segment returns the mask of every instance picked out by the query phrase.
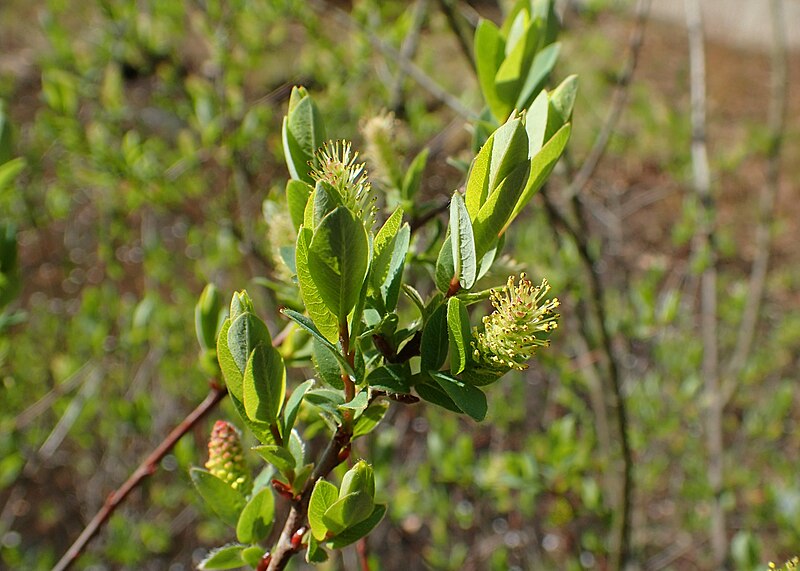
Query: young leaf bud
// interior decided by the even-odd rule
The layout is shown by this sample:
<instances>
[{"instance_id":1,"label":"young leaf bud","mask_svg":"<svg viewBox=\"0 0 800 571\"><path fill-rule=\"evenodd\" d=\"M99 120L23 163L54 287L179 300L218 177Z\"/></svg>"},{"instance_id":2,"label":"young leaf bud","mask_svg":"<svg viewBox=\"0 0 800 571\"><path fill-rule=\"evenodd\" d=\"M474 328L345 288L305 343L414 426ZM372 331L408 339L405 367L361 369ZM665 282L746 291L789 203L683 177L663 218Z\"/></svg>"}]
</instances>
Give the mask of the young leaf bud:
<instances>
[{"instance_id":1,"label":"young leaf bud","mask_svg":"<svg viewBox=\"0 0 800 571\"><path fill-rule=\"evenodd\" d=\"M220 323L220 313L223 307L222 299L219 291L214 284L208 284L203 291L195 307L195 324L197 337L200 345L203 350L213 350L216 346L216 339L218 327Z\"/></svg>"},{"instance_id":2,"label":"young leaf bud","mask_svg":"<svg viewBox=\"0 0 800 571\"><path fill-rule=\"evenodd\" d=\"M339 499L351 493L358 491L365 492L370 498L374 498L375 487L373 467L361 459L344 475L339 494Z\"/></svg>"}]
</instances>

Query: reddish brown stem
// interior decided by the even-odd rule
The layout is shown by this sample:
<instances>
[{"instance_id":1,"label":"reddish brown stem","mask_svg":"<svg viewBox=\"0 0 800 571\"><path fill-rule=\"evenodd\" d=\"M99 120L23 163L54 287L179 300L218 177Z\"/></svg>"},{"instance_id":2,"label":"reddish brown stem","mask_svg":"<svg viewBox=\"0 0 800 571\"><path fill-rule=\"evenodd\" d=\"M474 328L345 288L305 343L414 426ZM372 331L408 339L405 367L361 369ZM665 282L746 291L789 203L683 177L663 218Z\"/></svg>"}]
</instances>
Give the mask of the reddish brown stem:
<instances>
[{"instance_id":1,"label":"reddish brown stem","mask_svg":"<svg viewBox=\"0 0 800 571\"><path fill-rule=\"evenodd\" d=\"M98 533L102 527L128 495L133 490L145 479L156 471L159 463L170 451L181 438L188 432L227 395L227 388L212 382L210 392L203 402L194 409L157 447L139 466L122 486L110 494L102 507L92 519L80 535L55 566L52 571L66 571L79 558L88 544Z\"/></svg>"},{"instance_id":2,"label":"reddish brown stem","mask_svg":"<svg viewBox=\"0 0 800 571\"><path fill-rule=\"evenodd\" d=\"M370 571L369 554L367 539L366 537L362 537L358 542L356 547L361 571Z\"/></svg>"}]
</instances>

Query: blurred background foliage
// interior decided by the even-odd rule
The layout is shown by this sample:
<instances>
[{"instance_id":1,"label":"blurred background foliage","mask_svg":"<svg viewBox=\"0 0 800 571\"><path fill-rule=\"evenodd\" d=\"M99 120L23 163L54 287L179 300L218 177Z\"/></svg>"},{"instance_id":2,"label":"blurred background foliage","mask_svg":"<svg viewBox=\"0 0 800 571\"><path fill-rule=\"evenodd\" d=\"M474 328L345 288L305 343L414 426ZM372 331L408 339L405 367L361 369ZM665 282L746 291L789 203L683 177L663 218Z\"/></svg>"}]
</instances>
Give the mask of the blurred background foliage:
<instances>
[{"instance_id":1,"label":"blurred background foliage","mask_svg":"<svg viewBox=\"0 0 800 571\"><path fill-rule=\"evenodd\" d=\"M100 0L3 0L0 14L0 170L0 391L0 568L49 569L108 495L208 390L193 331L193 305L207 281L227 292L247 286L274 332L278 330L278 224L267 198L280 202L286 180L279 126L292 85L304 84L314 95L332 135L364 144L358 127L388 108L396 112L394 149L409 160L426 145L431 150L421 192L430 200L444 202L463 177L452 164L472 158L464 119L398 71L397 61L370 43L375 38L399 50L416 24L408 2L253 0ZM577 242L561 231L541 195L509 241L507 266L548 278L564 305L564 326L534 366L491 389L488 420L480 426L421 406L393 408L380 430L358 445L375 460L380 491L393 499L391 513L370 540L379 569L603 569L619 474L597 323L589 307L593 294ZM581 237L603 286L602 301L630 413L630 435L635 461L633 553L644 569L710 568L706 535L710 500L703 435L703 385L698 327L698 270L689 253L699 210L690 188L690 130L685 29L651 21L626 112L581 200ZM735 566L747 571L794 554L800 544L800 439L796 391L800 333L797 187L800 183L800 111L797 98L790 102L773 258L754 345L725 409L725 503ZM748 289L758 191L763 185L769 139L765 129L768 55L719 43L709 44L710 140L719 210L720 343L724 358L730 358ZM191 569L210 546L230 538L228 530L205 513L188 480L188 466L202 463L213 414L203 428L185 439L115 517L78 566L85 569ZM574 72L581 80L569 153L548 189L549 200L569 208L568 184L604 122L634 22L625 2L597 1L563 7L562 52L553 83ZM448 17L454 12L466 29L480 15L500 21L498 2L428 2L414 62L476 113L482 104L474 73ZM348 551L329 568L353 568ZM235 419L226 402L216 416Z\"/></svg>"}]
</instances>

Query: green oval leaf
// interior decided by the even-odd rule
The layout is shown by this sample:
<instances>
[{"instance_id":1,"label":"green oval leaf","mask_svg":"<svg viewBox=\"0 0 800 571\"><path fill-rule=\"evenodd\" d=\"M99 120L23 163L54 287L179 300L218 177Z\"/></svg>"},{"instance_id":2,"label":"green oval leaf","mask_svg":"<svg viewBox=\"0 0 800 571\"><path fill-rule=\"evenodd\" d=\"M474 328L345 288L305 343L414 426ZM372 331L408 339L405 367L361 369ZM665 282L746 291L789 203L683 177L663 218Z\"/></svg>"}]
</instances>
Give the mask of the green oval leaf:
<instances>
[{"instance_id":1,"label":"green oval leaf","mask_svg":"<svg viewBox=\"0 0 800 571\"><path fill-rule=\"evenodd\" d=\"M272 346L258 345L253 351L247 363L243 380L243 391L245 411L252 420L272 424L278 417L284 402L286 387L286 372L282 358L279 352Z\"/></svg>"},{"instance_id":2,"label":"green oval leaf","mask_svg":"<svg viewBox=\"0 0 800 571\"><path fill-rule=\"evenodd\" d=\"M242 553L247 547L243 545L232 544L213 549L201 562L197 568L201 570L224 570L238 568L246 564L242 557Z\"/></svg>"},{"instance_id":3,"label":"green oval leaf","mask_svg":"<svg viewBox=\"0 0 800 571\"><path fill-rule=\"evenodd\" d=\"M454 276L457 276L461 287L467 290L471 289L475 282L477 273L477 261L472 224L463 199L459 193L455 192L451 200L449 225L451 241L452 255L454 263Z\"/></svg>"},{"instance_id":4,"label":"green oval leaf","mask_svg":"<svg viewBox=\"0 0 800 571\"><path fill-rule=\"evenodd\" d=\"M224 522L235 527L238 521L239 515L245 504L245 498L243 494L209 472L199 468L192 468L189 473L193 483L201 496L213 511L217 513Z\"/></svg>"},{"instance_id":5,"label":"green oval leaf","mask_svg":"<svg viewBox=\"0 0 800 571\"><path fill-rule=\"evenodd\" d=\"M337 317L339 322L343 322L357 301L366 275L369 259L369 245L364 225L347 208L340 206L324 217L314 232L308 252L308 267L311 278L317 286L320 296L330 311Z\"/></svg>"},{"instance_id":6,"label":"green oval leaf","mask_svg":"<svg viewBox=\"0 0 800 571\"><path fill-rule=\"evenodd\" d=\"M309 270L309 249L313 234L307 227L301 227L298 233L295 256L296 267L301 296L306 309L311 319L313 330L304 326L308 331L325 339L328 344L338 342L338 322L336 317L327 307ZM291 317L289 313L284 313Z\"/></svg>"},{"instance_id":7,"label":"green oval leaf","mask_svg":"<svg viewBox=\"0 0 800 571\"><path fill-rule=\"evenodd\" d=\"M445 373L439 372L432 372L431 376L461 410L475 420L479 422L484 419L488 408L485 394L479 389L471 384L467 384Z\"/></svg>"},{"instance_id":8,"label":"green oval leaf","mask_svg":"<svg viewBox=\"0 0 800 571\"><path fill-rule=\"evenodd\" d=\"M453 297L448 300L447 309L447 318L451 373L457 374L463 371L467 363L471 337L469 317L466 307L460 299Z\"/></svg>"},{"instance_id":9,"label":"green oval leaf","mask_svg":"<svg viewBox=\"0 0 800 571\"><path fill-rule=\"evenodd\" d=\"M330 506L338 500L338 490L336 486L324 479L320 479L316 483L309 501L308 515L308 519L311 530L312 536L319 541L323 541L328 533L328 528L323 519L324 514Z\"/></svg>"},{"instance_id":10,"label":"green oval leaf","mask_svg":"<svg viewBox=\"0 0 800 571\"><path fill-rule=\"evenodd\" d=\"M238 541L242 543L256 543L266 538L272 529L274 513L274 498L270 489L266 488L253 496L245 506L240 515L237 523L236 532Z\"/></svg>"}]
</instances>

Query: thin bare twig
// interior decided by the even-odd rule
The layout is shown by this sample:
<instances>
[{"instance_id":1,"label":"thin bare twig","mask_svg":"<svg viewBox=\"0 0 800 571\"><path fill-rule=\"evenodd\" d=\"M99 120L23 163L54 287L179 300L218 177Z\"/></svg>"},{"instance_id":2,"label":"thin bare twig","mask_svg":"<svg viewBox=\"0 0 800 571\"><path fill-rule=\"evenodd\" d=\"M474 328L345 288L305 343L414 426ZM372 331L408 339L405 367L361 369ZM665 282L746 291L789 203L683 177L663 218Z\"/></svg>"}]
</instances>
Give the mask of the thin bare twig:
<instances>
[{"instance_id":1,"label":"thin bare twig","mask_svg":"<svg viewBox=\"0 0 800 571\"><path fill-rule=\"evenodd\" d=\"M439 5L447 20L448 24L457 40L460 48L473 71L476 71L476 65L472 48L472 36L475 29L465 30L464 23L471 28L473 27L466 18L459 19L459 15L456 11L453 5L453 0L439 0Z\"/></svg>"},{"instance_id":2,"label":"thin bare twig","mask_svg":"<svg viewBox=\"0 0 800 571\"><path fill-rule=\"evenodd\" d=\"M422 28L428 13L429 0L417 0L413 13L411 26L406 36L403 41L400 52L401 57L411 62L418 48ZM403 88L407 74L402 67L397 72L391 92L390 109L396 113L400 112L404 106Z\"/></svg>"},{"instance_id":3,"label":"thin bare twig","mask_svg":"<svg viewBox=\"0 0 800 571\"><path fill-rule=\"evenodd\" d=\"M685 0L686 21L689 47L692 140L691 147L694 189L700 204L700 214L694 239L694 254L704 261L704 268L701 274L700 292L701 332L703 351L702 370L705 386L705 412L706 442L708 457L707 475L712 494L711 505L710 540L715 569L726 569L728 546L724 508L722 503L723 481L724 477L722 419L723 406L719 374L717 288L717 252L715 242L715 207L711 189L711 179L706 140L706 79L703 23L699 0Z\"/></svg>"},{"instance_id":4,"label":"thin bare twig","mask_svg":"<svg viewBox=\"0 0 800 571\"><path fill-rule=\"evenodd\" d=\"M362 33L374 48L380 52L387 58L392 60L412 78L421 87L466 120L473 121L478 118L477 114L467 107L457 98L444 89L433 79L419 67L411 61L405 58L395 49L380 38L359 26L348 13L322 0L308 0L309 5L329 18L333 18L343 26Z\"/></svg>"},{"instance_id":5,"label":"thin bare twig","mask_svg":"<svg viewBox=\"0 0 800 571\"><path fill-rule=\"evenodd\" d=\"M632 78L637 67L644 39L644 35L650 11L651 0L639 0L636 10L636 19L635 26L630 38L628 50L629 54L623 68L618 77L617 83L612 97L610 109L607 118L590 151L571 183L567 191L569 197L576 197L584 190L595 171L606 150L609 141L619 121L628 99L629 88Z\"/></svg>"},{"instance_id":6,"label":"thin bare twig","mask_svg":"<svg viewBox=\"0 0 800 571\"><path fill-rule=\"evenodd\" d=\"M759 196L758 221L755 237L755 256L752 264L747 296L735 348L726 371L727 383L723 386L724 402L728 403L736 388L738 379L751 353L760 307L763 300L770 255L770 249L773 233L773 224L780 181L780 167L785 131L788 84L786 25L783 0L770 0L770 9L772 28L771 75L769 110L768 115L769 145L767 152L766 182Z\"/></svg>"},{"instance_id":7,"label":"thin bare twig","mask_svg":"<svg viewBox=\"0 0 800 571\"><path fill-rule=\"evenodd\" d=\"M109 495L102 507L53 569L53 571L65 571L71 567L83 552L85 548L128 495L145 479L156 471L159 463L181 438L187 433L227 395L227 389L212 382L211 391L203 402L196 408L175 428L139 466L122 486Z\"/></svg>"},{"instance_id":8,"label":"thin bare twig","mask_svg":"<svg viewBox=\"0 0 800 571\"><path fill-rule=\"evenodd\" d=\"M17 415L14 421L14 426L16 430L20 430L24 428L47 410L50 410L53 404L58 398L71 391L83 382L86 374L92 370L92 361L87 361L66 379L43 396L40 399Z\"/></svg>"}]
</instances>

